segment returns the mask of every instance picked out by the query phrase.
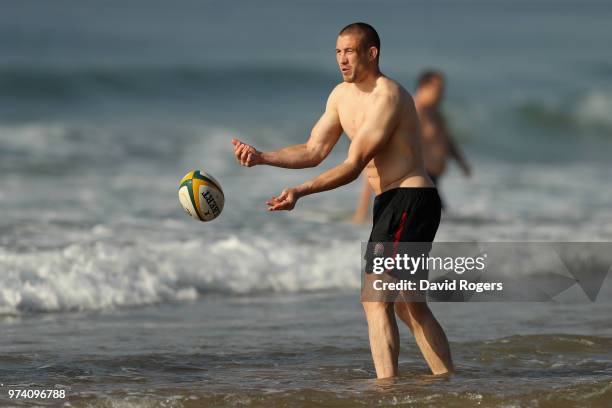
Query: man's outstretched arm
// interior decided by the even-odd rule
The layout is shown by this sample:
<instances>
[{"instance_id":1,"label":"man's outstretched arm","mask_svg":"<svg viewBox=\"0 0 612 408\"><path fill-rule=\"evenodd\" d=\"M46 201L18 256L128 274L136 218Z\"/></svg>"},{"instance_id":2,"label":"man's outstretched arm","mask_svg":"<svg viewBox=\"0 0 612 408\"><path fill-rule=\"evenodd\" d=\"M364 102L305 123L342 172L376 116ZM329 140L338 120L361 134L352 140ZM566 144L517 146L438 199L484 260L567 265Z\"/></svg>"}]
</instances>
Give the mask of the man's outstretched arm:
<instances>
[{"instance_id":1,"label":"man's outstretched arm","mask_svg":"<svg viewBox=\"0 0 612 408\"><path fill-rule=\"evenodd\" d=\"M367 164L387 142L399 123L400 112L399 95L384 95L379 97L367 114L365 119L358 133L354 138L350 146L347 159L341 164L323 173L317 177L294 188L285 189L278 197L274 197L267 203L270 211L283 210L292 210L299 198L308 195L337 188L356 179Z\"/></svg>"},{"instance_id":2,"label":"man's outstretched arm","mask_svg":"<svg viewBox=\"0 0 612 408\"><path fill-rule=\"evenodd\" d=\"M326 110L314 127L307 143L290 146L273 152L260 152L253 147L240 141L237 139L233 139L235 157L239 163L247 167L262 164L285 168L298 169L303 168L314 167L321 163L329 154L342 133L342 129L336 107L334 92L332 92L327 103Z\"/></svg>"}]
</instances>

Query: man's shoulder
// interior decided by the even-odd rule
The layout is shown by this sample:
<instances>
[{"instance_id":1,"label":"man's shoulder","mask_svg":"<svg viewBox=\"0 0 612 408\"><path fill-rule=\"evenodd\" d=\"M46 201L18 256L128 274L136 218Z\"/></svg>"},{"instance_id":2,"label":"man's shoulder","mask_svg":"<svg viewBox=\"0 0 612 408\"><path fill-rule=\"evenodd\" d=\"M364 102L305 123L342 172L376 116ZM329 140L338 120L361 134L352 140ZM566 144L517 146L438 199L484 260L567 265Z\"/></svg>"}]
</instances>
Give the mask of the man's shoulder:
<instances>
[{"instance_id":1,"label":"man's shoulder","mask_svg":"<svg viewBox=\"0 0 612 408\"><path fill-rule=\"evenodd\" d=\"M330 93L330 97L339 97L346 92L347 88L348 88L349 84L345 82L340 82L334 87Z\"/></svg>"},{"instance_id":2,"label":"man's shoulder","mask_svg":"<svg viewBox=\"0 0 612 408\"><path fill-rule=\"evenodd\" d=\"M346 84L344 83L339 83L332 89L329 95L328 100L328 105L333 106L337 106L340 100L340 99L345 92Z\"/></svg>"},{"instance_id":3,"label":"man's shoulder","mask_svg":"<svg viewBox=\"0 0 612 408\"><path fill-rule=\"evenodd\" d=\"M376 92L376 97L381 97L385 99L397 100L399 101L412 98L408 91L398 82L390 78L385 76L381 76L377 81Z\"/></svg>"},{"instance_id":4,"label":"man's shoulder","mask_svg":"<svg viewBox=\"0 0 612 408\"><path fill-rule=\"evenodd\" d=\"M395 111L401 111L405 109L407 102L411 100L410 96L400 84L390 78L382 77L377 82L376 87L372 95L373 96L372 101L373 105L385 109L391 109Z\"/></svg>"}]
</instances>

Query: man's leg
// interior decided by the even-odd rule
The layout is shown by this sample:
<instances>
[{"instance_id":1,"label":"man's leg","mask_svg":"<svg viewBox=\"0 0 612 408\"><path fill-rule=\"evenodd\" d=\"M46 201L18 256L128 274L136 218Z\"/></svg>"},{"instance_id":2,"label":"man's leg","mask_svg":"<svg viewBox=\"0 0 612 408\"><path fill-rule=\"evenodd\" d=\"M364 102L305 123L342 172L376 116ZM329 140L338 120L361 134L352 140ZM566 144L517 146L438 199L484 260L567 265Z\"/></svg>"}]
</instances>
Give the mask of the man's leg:
<instances>
[{"instance_id":1,"label":"man's leg","mask_svg":"<svg viewBox=\"0 0 612 408\"><path fill-rule=\"evenodd\" d=\"M448 373L454 370L449 346L447 338L442 328L433 315L426 302L397 302L395 305L395 311L401 320L405 322L412 332L421 351L431 370L435 375Z\"/></svg>"},{"instance_id":2,"label":"man's leg","mask_svg":"<svg viewBox=\"0 0 612 408\"><path fill-rule=\"evenodd\" d=\"M373 357L377 378L383 378L394 377L398 375L399 335L398 328L394 312L393 303L389 302L362 302L366 316L372 356Z\"/></svg>"},{"instance_id":3,"label":"man's leg","mask_svg":"<svg viewBox=\"0 0 612 408\"><path fill-rule=\"evenodd\" d=\"M351 220L354 223L360 224L365 223L368 218L368 214L370 199L372 192L371 188L368 181L367 177L364 172L362 176L363 180L363 186L357 204L355 212Z\"/></svg>"}]
</instances>

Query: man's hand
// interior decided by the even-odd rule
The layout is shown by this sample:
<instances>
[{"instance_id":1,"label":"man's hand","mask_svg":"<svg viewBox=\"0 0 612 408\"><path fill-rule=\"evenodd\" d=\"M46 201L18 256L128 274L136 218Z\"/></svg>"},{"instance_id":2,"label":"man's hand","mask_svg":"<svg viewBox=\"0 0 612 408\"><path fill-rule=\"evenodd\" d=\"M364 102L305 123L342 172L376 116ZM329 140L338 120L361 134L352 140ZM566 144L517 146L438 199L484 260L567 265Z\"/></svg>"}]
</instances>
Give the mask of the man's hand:
<instances>
[{"instance_id":1,"label":"man's hand","mask_svg":"<svg viewBox=\"0 0 612 408\"><path fill-rule=\"evenodd\" d=\"M291 210L294 208L296 203L299 198L297 191L293 188L289 188L283 190L281 194L277 197L273 197L266 203L268 206L268 211Z\"/></svg>"},{"instance_id":2,"label":"man's hand","mask_svg":"<svg viewBox=\"0 0 612 408\"><path fill-rule=\"evenodd\" d=\"M239 164L247 167L251 167L263 163L262 154L252 146L242 142L234 137L231 142L234 146L234 153L235 157Z\"/></svg>"}]
</instances>

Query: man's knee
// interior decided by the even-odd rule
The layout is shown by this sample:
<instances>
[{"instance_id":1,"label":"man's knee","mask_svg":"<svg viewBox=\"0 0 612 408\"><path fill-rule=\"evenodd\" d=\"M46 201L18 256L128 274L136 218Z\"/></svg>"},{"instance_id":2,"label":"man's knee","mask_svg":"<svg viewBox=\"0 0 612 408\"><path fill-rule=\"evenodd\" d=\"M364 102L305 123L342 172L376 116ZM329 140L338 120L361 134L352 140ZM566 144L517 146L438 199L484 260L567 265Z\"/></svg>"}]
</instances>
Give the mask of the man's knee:
<instances>
[{"instance_id":1,"label":"man's knee","mask_svg":"<svg viewBox=\"0 0 612 408\"><path fill-rule=\"evenodd\" d=\"M412 321L419 324L425 321L430 318L431 312L426 302L409 302L407 303L403 303L408 311Z\"/></svg>"},{"instance_id":2,"label":"man's knee","mask_svg":"<svg viewBox=\"0 0 612 408\"><path fill-rule=\"evenodd\" d=\"M397 302L395 303L394 304L394 309L396 314L409 328L411 331L413 328L412 321L407 304L408 303L402 302Z\"/></svg>"},{"instance_id":3,"label":"man's knee","mask_svg":"<svg viewBox=\"0 0 612 408\"><path fill-rule=\"evenodd\" d=\"M406 302L395 302L394 305L395 312L398 314L403 314L407 312L408 312L408 307Z\"/></svg>"}]
</instances>

